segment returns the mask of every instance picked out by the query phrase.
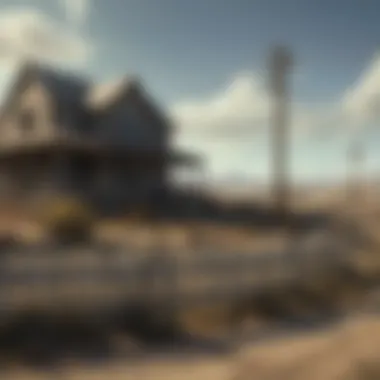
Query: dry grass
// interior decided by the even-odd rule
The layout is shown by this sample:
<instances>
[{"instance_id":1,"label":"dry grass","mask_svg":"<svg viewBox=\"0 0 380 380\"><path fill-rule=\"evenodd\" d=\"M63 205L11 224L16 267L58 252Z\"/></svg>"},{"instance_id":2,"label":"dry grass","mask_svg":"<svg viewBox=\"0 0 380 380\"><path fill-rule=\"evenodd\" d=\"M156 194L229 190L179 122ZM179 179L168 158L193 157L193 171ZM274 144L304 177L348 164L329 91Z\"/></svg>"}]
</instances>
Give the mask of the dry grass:
<instances>
[{"instance_id":1,"label":"dry grass","mask_svg":"<svg viewBox=\"0 0 380 380\"><path fill-rule=\"evenodd\" d=\"M220 226L215 224L205 223L192 224L188 223L164 223L156 224L124 218L115 220L105 220L97 223L94 230L94 235L97 239L122 245L137 249L150 249L158 246L184 253L199 249L227 251L256 251L279 249L284 245L284 238L283 233L276 231L263 232L247 227ZM35 220L17 215L1 214L0 219L0 235L11 234L16 235L21 241L30 242L42 241L46 236L46 230Z\"/></svg>"},{"instance_id":2,"label":"dry grass","mask_svg":"<svg viewBox=\"0 0 380 380\"><path fill-rule=\"evenodd\" d=\"M137 378L175 380L179 379L242 380L339 380L371 380L380 379L380 327L379 319L358 318L327 331L278 340L270 343L244 347L237 356L220 359L213 359L201 357L192 360L175 358L149 359L144 363L119 363L96 368L85 368L79 364L71 363L63 370L62 379L80 379L87 380L108 378L129 380ZM364 291L348 277L340 277L334 274L318 282L313 279L308 283L293 284L293 288L266 294L260 299L254 299L240 316L243 320L247 315L260 327L271 319L278 319L287 316L303 316L335 305L352 304L362 297ZM138 247L145 248L160 244L185 251L193 246L193 226L154 226L138 224L132 221L107 221L98 229L98 236ZM218 249L260 249L281 243L282 236L255 234L245 229L224 228L206 225L197 227L196 232L202 229L201 245ZM236 318L236 310L230 305L211 305L206 308L195 310L180 317L185 329L189 330L219 333ZM380 267L380 256L378 252L363 251L357 254L350 264L351 268L364 276L378 275ZM22 379L61 378L52 373L44 377L40 374L34 375L27 371L16 369L8 373L0 374L0 379ZM366 219L367 228L375 237L380 228L376 221ZM22 228L29 231L29 236L38 235L38 228L27 222ZM5 218L0 227L9 228L11 220Z\"/></svg>"},{"instance_id":3,"label":"dry grass","mask_svg":"<svg viewBox=\"0 0 380 380\"><path fill-rule=\"evenodd\" d=\"M99 224L95 234L103 239L139 247L150 247L158 245L172 249L179 250L185 252L191 250L200 248L224 251L246 251L272 249L280 249L283 247L285 240L284 234L278 231L267 231L269 232L257 231L248 227L243 227L224 226L208 223L167 223L163 222L155 225L148 223L141 222L137 223L129 220L118 220L114 221L106 221Z\"/></svg>"}]
</instances>

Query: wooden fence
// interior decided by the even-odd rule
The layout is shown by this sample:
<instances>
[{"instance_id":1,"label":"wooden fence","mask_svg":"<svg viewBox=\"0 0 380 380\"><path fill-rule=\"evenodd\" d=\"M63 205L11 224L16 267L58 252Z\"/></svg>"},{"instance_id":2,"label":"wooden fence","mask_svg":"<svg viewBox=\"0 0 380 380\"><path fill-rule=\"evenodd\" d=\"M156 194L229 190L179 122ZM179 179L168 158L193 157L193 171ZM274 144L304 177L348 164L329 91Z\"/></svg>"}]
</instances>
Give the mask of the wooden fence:
<instances>
[{"instance_id":1,"label":"wooden fence","mask_svg":"<svg viewBox=\"0 0 380 380\"><path fill-rule=\"evenodd\" d=\"M143 253L129 252L122 249L99 247L76 249L39 247L14 249L1 254L0 265L0 308L3 313L25 307L73 307L104 308L143 300L147 302L185 304L192 302L206 302L231 299L248 295L263 289L283 285L300 278L323 273L337 265L341 265L349 256L350 248L321 235L297 243L290 244L281 251L254 252L254 254L234 252L222 254L217 252L202 252L184 257L175 254L177 252L158 250Z\"/></svg>"}]
</instances>

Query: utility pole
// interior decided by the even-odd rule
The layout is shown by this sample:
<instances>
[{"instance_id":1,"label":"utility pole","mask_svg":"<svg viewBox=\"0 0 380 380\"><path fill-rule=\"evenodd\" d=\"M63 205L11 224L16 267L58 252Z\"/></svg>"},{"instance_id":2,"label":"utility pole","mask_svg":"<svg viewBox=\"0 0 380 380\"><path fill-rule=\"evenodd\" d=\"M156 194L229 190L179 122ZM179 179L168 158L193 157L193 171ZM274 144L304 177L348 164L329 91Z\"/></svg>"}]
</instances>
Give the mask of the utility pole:
<instances>
[{"instance_id":1,"label":"utility pole","mask_svg":"<svg viewBox=\"0 0 380 380\"><path fill-rule=\"evenodd\" d=\"M287 79L293 63L291 52L283 46L278 46L272 51L269 64L270 70L271 88L273 100L273 113L272 117L273 129L273 185L275 208L276 212L282 223L286 224L289 214L290 199L289 196L290 185L289 180L289 147L290 143L289 124L289 96Z\"/></svg>"}]
</instances>

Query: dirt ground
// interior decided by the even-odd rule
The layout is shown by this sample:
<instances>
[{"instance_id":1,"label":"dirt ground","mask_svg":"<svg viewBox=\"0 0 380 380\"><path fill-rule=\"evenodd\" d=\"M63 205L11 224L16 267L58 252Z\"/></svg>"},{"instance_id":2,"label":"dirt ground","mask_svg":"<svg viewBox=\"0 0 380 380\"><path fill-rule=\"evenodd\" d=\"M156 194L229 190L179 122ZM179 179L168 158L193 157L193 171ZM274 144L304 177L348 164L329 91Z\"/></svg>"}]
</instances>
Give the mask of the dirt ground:
<instances>
[{"instance_id":1,"label":"dirt ground","mask_svg":"<svg viewBox=\"0 0 380 380\"><path fill-rule=\"evenodd\" d=\"M294 335L260 343L249 343L233 354L214 356L195 354L187 354L176 352L151 354L143 359L127 360L119 360L115 362L92 365L82 365L72 362L61 368L52 368L49 372L33 371L17 368L1 372L1 379L33 380L37 379L98 380L111 378L115 380L134 380L138 379L151 380L246 380L267 380L271 379L296 380L371 380L380 379L380 318L359 316L349 319L334 327L327 328L322 331Z\"/></svg>"},{"instance_id":2,"label":"dirt ground","mask_svg":"<svg viewBox=\"0 0 380 380\"><path fill-rule=\"evenodd\" d=\"M0 367L0 379L19 380L50 379L65 380L99 380L103 379L122 380L162 380L288 380L371 380L380 379L380 317L359 316L350 319L336 326L328 328L322 331L299 334L264 342L249 343L240 348L237 352L225 355L209 355L198 353L184 353L173 351L169 353L162 352L146 355L142 358L124 358L109 362L84 364L75 359L62 366L53 368L48 371L39 371L8 364L6 369ZM238 246L242 249L263 248L283 243L278 236L254 236L253 232L214 229L210 226L207 230L203 228L202 240L216 248L228 249ZM103 226L103 233L114 242L117 236L130 244L145 248L159 243L149 227L137 229L133 226L122 225L117 223ZM192 234L185 229L169 226L159 232L160 242L173 248L192 246ZM32 236L38 236L38 230L31 224L26 224L22 228ZM0 222L2 229L8 229L11 223L9 219ZM200 236L196 230L194 235ZM369 266L373 267L372 260Z\"/></svg>"},{"instance_id":3,"label":"dirt ground","mask_svg":"<svg viewBox=\"0 0 380 380\"><path fill-rule=\"evenodd\" d=\"M313 334L285 339L256 347L244 349L241 353L240 366L236 364L237 372L235 379L247 380L252 379L262 380L266 379L301 380L331 380L336 379L369 380L380 379L380 318L358 318L350 320L335 328Z\"/></svg>"}]
</instances>

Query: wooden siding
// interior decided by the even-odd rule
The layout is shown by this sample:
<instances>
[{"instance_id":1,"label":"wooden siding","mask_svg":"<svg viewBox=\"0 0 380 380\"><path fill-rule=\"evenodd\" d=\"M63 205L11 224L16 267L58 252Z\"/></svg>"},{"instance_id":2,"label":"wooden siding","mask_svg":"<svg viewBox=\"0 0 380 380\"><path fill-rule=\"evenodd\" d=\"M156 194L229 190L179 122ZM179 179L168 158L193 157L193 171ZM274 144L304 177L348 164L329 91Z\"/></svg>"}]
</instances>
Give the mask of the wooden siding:
<instances>
[{"instance_id":1,"label":"wooden siding","mask_svg":"<svg viewBox=\"0 0 380 380\"><path fill-rule=\"evenodd\" d=\"M16 104L12 107L11 111L4 118L0 127L1 133L0 148L5 148L11 146L26 146L40 142L53 140L57 132L52 123L52 103L48 93L42 84L38 80L30 82L25 89L19 94L19 98L15 100ZM30 113L31 118L29 127L23 127L21 119L24 111Z\"/></svg>"}]
</instances>

